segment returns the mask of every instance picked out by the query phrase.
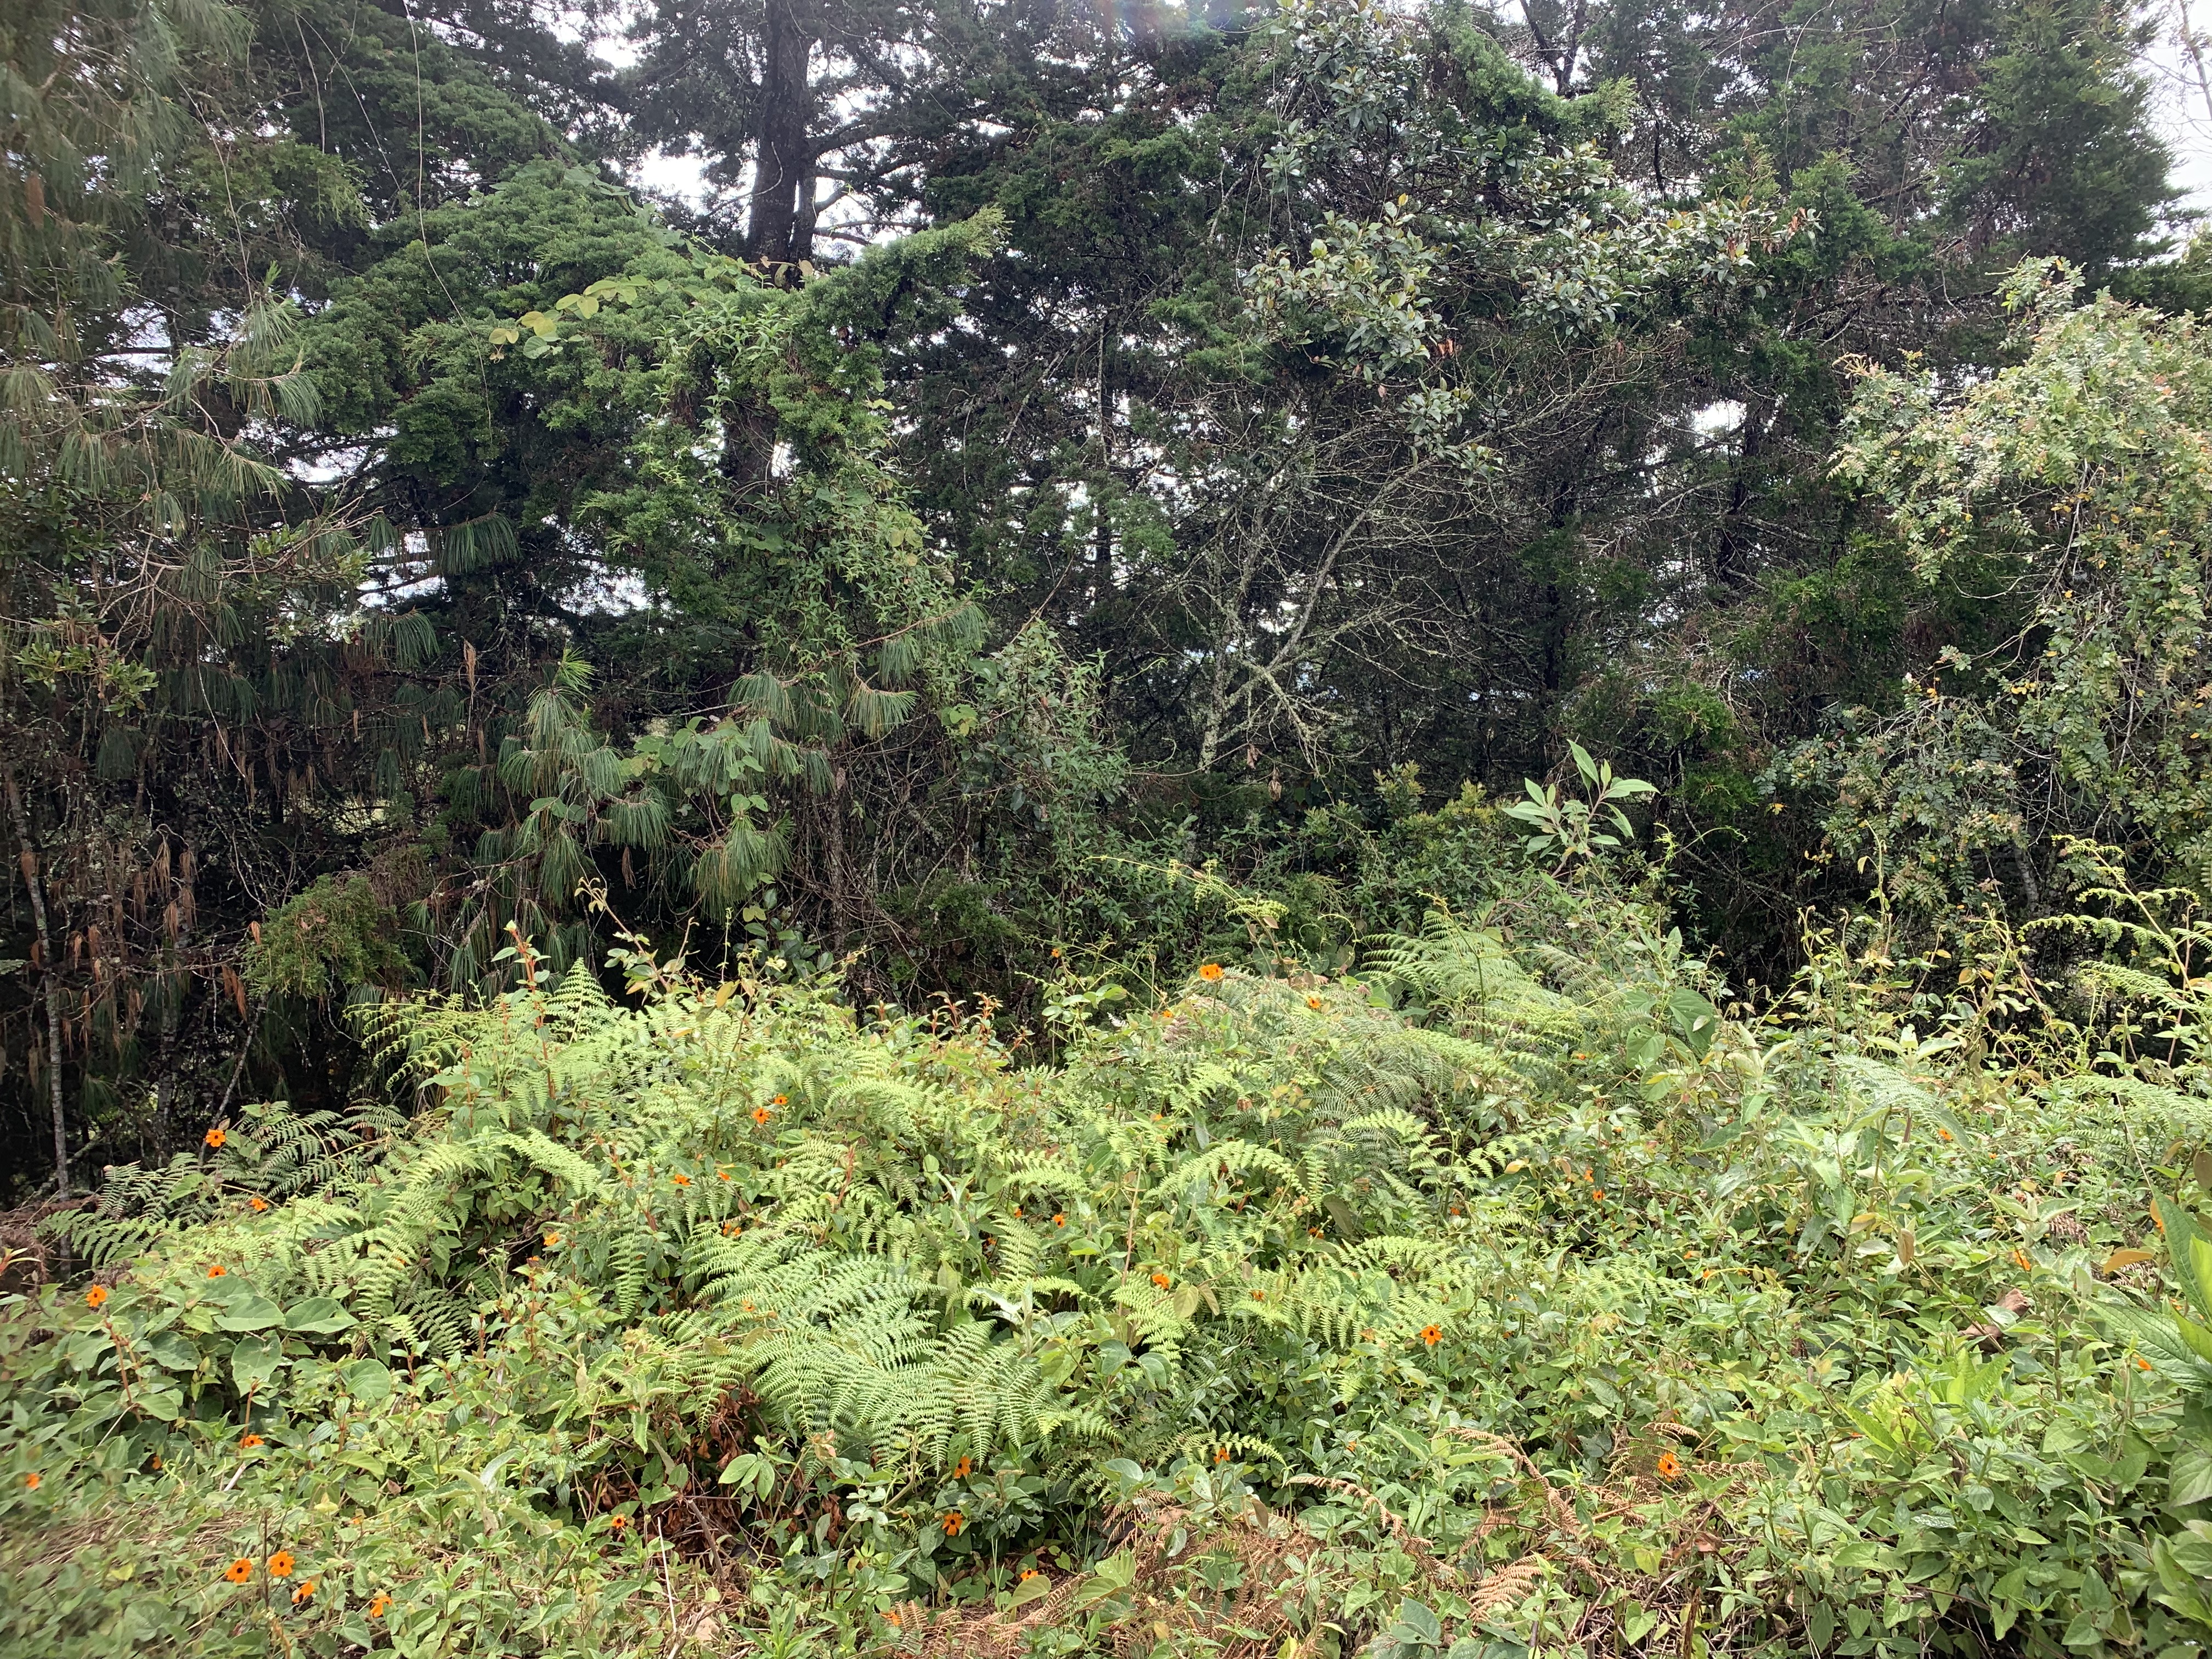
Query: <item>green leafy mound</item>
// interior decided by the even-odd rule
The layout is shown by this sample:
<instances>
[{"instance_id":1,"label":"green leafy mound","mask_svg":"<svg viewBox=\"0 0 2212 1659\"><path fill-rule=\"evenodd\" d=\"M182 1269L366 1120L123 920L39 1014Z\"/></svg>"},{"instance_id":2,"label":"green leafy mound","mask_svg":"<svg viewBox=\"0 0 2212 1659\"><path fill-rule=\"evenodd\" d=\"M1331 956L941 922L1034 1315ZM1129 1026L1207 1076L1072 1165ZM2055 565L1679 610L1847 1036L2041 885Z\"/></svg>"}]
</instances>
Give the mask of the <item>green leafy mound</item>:
<instances>
[{"instance_id":1,"label":"green leafy mound","mask_svg":"<svg viewBox=\"0 0 2212 1659\"><path fill-rule=\"evenodd\" d=\"M4 1646L26 1652L524 1654L707 1651L1243 1652L1746 1652L2188 1651L2212 1629L2194 1586L2208 1463L2191 1395L2212 1372L2154 1308L2136 1154L2094 1082L2017 1092L1883 1012L1837 955L1773 1024L1724 1019L1697 969L1637 913L1552 890L1559 943L1445 917L1375 953L1364 979L1200 969L1176 1002L1072 1030L1054 1064L955 1012L863 1018L817 989L746 981L704 987L638 963L642 1006L617 1005L584 973L529 981L495 1003L393 1002L366 1016L404 1117L255 1111L164 1171L122 1170L65 1225L95 1279L15 1299L4 1325ZM2200 1118L2202 1103L2167 1088L2136 1103L2137 1142ZM1071 1026L1103 1000L1072 980L1055 1002Z\"/></svg>"}]
</instances>

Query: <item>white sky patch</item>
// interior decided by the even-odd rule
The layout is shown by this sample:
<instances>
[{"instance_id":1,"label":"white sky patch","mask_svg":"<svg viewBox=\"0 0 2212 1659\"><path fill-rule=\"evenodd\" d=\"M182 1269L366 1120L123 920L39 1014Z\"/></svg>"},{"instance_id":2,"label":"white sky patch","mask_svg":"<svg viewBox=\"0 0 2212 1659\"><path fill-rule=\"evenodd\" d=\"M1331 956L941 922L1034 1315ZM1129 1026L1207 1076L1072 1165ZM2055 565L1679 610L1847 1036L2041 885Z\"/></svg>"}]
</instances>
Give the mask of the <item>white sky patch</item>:
<instances>
[{"instance_id":1,"label":"white sky patch","mask_svg":"<svg viewBox=\"0 0 2212 1659\"><path fill-rule=\"evenodd\" d=\"M2212 213L2212 6L2201 0L2165 0L2153 9L2159 32L2142 64L2153 83L2155 125L2172 154L2172 184L2184 194L2177 207Z\"/></svg>"}]
</instances>

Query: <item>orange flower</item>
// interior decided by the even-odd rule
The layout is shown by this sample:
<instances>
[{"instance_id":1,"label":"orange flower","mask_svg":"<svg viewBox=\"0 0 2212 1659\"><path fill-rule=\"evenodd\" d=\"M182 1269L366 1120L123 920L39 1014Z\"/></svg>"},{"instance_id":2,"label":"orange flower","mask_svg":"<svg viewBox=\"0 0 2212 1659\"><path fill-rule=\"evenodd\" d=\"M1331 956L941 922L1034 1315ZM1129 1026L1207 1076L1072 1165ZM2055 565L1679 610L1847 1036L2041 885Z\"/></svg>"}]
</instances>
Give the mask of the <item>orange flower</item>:
<instances>
[{"instance_id":1,"label":"orange flower","mask_svg":"<svg viewBox=\"0 0 2212 1659\"><path fill-rule=\"evenodd\" d=\"M35 1491L42 1485L43 1476L40 1472L30 1472L24 1476L24 1485L27 1490Z\"/></svg>"},{"instance_id":2,"label":"orange flower","mask_svg":"<svg viewBox=\"0 0 2212 1659\"><path fill-rule=\"evenodd\" d=\"M1053 1218L1054 1227L1064 1228L1066 1224L1066 1218L1064 1212L1056 1212Z\"/></svg>"},{"instance_id":3,"label":"orange flower","mask_svg":"<svg viewBox=\"0 0 2212 1659\"><path fill-rule=\"evenodd\" d=\"M1229 1459L1230 1454L1229 1449L1224 1446L1217 1448L1213 1460L1217 1465L1225 1462Z\"/></svg>"},{"instance_id":4,"label":"orange flower","mask_svg":"<svg viewBox=\"0 0 2212 1659\"><path fill-rule=\"evenodd\" d=\"M367 1610L367 1616L371 1619L380 1619L390 1606L392 1598L386 1594L379 1592L372 1600Z\"/></svg>"},{"instance_id":5,"label":"orange flower","mask_svg":"<svg viewBox=\"0 0 2212 1659\"><path fill-rule=\"evenodd\" d=\"M964 1516L959 1510L951 1510L942 1520L943 1531L947 1537L957 1535L965 1525Z\"/></svg>"},{"instance_id":6,"label":"orange flower","mask_svg":"<svg viewBox=\"0 0 2212 1659\"><path fill-rule=\"evenodd\" d=\"M207 1131L204 1138L205 1145L211 1149L220 1149L225 1145L227 1139L227 1131L221 1127L215 1127Z\"/></svg>"},{"instance_id":7,"label":"orange flower","mask_svg":"<svg viewBox=\"0 0 2212 1659\"><path fill-rule=\"evenodd\" d=\"M295 1559L289 1550L280 1550L268 1559L265 1565L267 1572L273 1578L283 1578L290 1576L295 1566Z\"/></svg>"},{"instance_id":8,"label":"orange flower","mask_svg":"<svg viewBox=\"0 0 2212 1659\"><path fill-rule=\"evenodd\" d=\"M1163 1289L1169 1288L1171 1282L1169 1275L1164 1273L1156 1272L1152 1276L1152 1282L1158 1287Z\"/></svg>"},{"instance_id":9,"label":"orange flower","mask_svg":"<svg viewBox=\"0 0 2212 1659\"><path fill-rule=\"evenodd\" d=\"M718 1169L716 1173L718 1179L726 1182L732 1179L730 1172L726 1169Z\"/></svg>"},{"instance_id":10,"label":"orange flower","mask_svg":"<svg viewBox=\"0 0 2212 1659\"><path fill-rule=\"evenodd\" d=\"M613 1530L619 1532L626 1528L629 1524L628 1517L618 1514L611 1517L610 1524Z\"/></svg>"},{"instance_id":11,"label":"orange flower","mask_svg":"<svg viewBox=\"0 0 2212 1659\"><path fill-rule=\"evenodd\" d=\"M150 1467L154 1472L160 1472L164 1467L164 1462L160 1455L156 1454L151 1457Z\"/></svg>"},{"instance_id":12,"label":"orange flower","mask_svg":"<svg viewBox=\"0 0 2212 1659\"><path fill-rule=\"evenodd\" d=\"M772 1114L767 1107L755 1107L750 1115L753 1121L759 1125L766 1125L770 1120Z\"/></svg>"},{"instance_id":13,"label":"orange flower","mask_svg":"<svg viewBox=\"0 0 2212 1659\"><path fill-rule=\"evenodd\" d=\"M1014 1218L1021 1218L1023 1212L1020 1206L1018 1205L1012 1207L1012 1214Z\"/></svg>"},{"instance_id":14,"label":"orange flower","mask_svg":"<svg viewBox=\"0 0 2212 1659\"><path fill-rule=\"evenodd\" d=\"M1042 1577L1041 1571L1034 1568L1024 1568L1019 1575L1019 1581L1024 1583Z\"/></svg>"},{"instance_id":15,"label":"orange flower","mask_svg":"<svg viewBox=\"0 0 2212 1659\"><path fill-rule=\"evenodd\" d=\"M242 1437L239 1443L241 1449L258 1449L264 1443L263 1437L256 1434L249 1432Z\"/></svg>"},{"instance_id":16,"label":"orange flower","mask_svg":"<svg viewBox=\"0 0 2212 1659\"><path fill-rule=\"evenodd\" d=\"M106 1286L95 1285L88 1291L84 1298L86 1304L90 1308L96 1310L101 1307L109 1299L110 1292Z\"/></svg>"},{"instance_id":17,"label":"orange flower","mask_svg":"<svg viewBox=\"0 0 2212 1659\"><path fill-rule=\"evenodd\" d=\"M302 1605L311 1599L315 1593L317 1586L314 1581L305 1581L293 1592L291 1599L295 1605Z\"/></svg>"},{"instance_id":18,"label":"orange flower","mask_svg":"<svg viewBox=\"0 0 2212 1659\"><path fill-rule=\"evenodd\" d=\"M270 1206L265 1200L256 1195L249 1198L249 1207L257 1213L265 1212Z\"/></svg>"},{"instance_id":19,"label":"orange flower","mask_svg":"<svg viewBox=\"0 0 2212 1659\"><path fill-rule=\"evenodd\" d=\"M1432 1323L1424 1328L1419 1334L1419 1340L1431 1348L1438 1345L1442 1340L1443 1333L1440 1327Z\"/></svg>"},{"instance_id":20,"label":"orange flower","mask_svg":"<svg viewBox=\"0 0 2212 1659\"><path fill-rule=\"evenodd\" d=\"M1265 1293L1263 1290L1255 1288L1249 1292L1254 1301L1265 1301Z\"/></svg>"},{"instance_id":21,"label":"orange flower","mask_svg":"<svg viewBox=\"0 0 2212 1659\"><path fill-rule=\"evenodd\" d=\"M561 1243L562 1236L557 1232L548 1232L544 1237L544 1246L549 1249L556 1247Z\"/></svg>"},{"instance_id":22,"label":"orange flower","mask_svg":"<svg viewBox=\"0 0 2212 1659\"><path fill-rule=\"evenodd\" d=\"M240 1558L234 1560L225 1571L223 1577L227 1581L234 1583L244 1583L252 1576L253 1565L250 1559Z\"/></svg>"},{"instance_id":23,"label":"orange flower","mask_svg":"<svg viewBox=\"0 0 2212 1659\"><path fill-rule=\"evenodd\" d=\"M2014 1265L2024 1271L2032 1270L2033 1263L2023 1250L2014 1247L2009 1253L2010 1259Z\"/></svg>"},{"instance_id":24,"label":"orange flower","mask_svg":"<svg viewBox=\"0 0 2212 1659\"><path fill-rule=\"evenodd\" d=\"M1198 970L1199 976L1204 981L1210 982L1218 981L1224 976L1224 970L1219 964L1209 962L1201 965Z\"/></svg>"},{"instance_id":25,"label":"orange flower","mask_svg":"<svg viewBox=\"0 0 2212 1659\"><path fill-rule=\"evenodd\" d=\"M1604 1192L1602 1188L1594 1188L1592 1194L1593 1200L1601 1201L1604 1199Z\"/></svg>"},{"instance_id":26,"label":"orange flower","mask_svg":"<svg viewBox=\"0 0 2212 1659\"><path fill-rule=\"evenodd\" d=\"M1683 1472L1683 1467L1680 1460L1673 1451L1662 1453L1656 1464L1656 1470L1661 1478L1671 1481L1678 1479Z\"/></svg>"},{"instance_id":27,"label":"orange flower","mask_svg":"<svg viewBox=\"0 0 2212 1659\"><path fill-rule=\"evenodd\" d=\"M963 1456L957 1461L953 1471L956 1479L966 1479L972 1472L973 1466L971 1458Z\"/></svg>"},{"instance_id":28,"label":"orange flower","mask_svg":"<svg viewBox=\"0 0 2212 1659\"><path fill-rule=\"evenodd\" d=\"M2152 1369L2150 1363L2141 1356L2135 1356L2134 1363L2138 1369L2147 1371Z\"/></svg>"},{"instance_id":29,"label":"orange flower","mask_svg":"<svg viewBox=\"0 0 2212 1659\"><path fill-rule=\"evenodd\" d=\"M787 1103L787 1097L780 1093L772 1097L771 1104L776 1107L785 1106Z\"/></svg>"},{"instance_id":30,"label":"orange flower","mask_svg":"<svg viewBox=\"0 0 2212 1659\"><path fill-rule=\"evenodd\" d=\"M1951 1141L1954 1138L1950 1131L1945 1128L1939 1127L1937 1133L1940 1139L1947 1142Z\"/></svg>"},{"instance_id":31,"label":"orange flower","mask_svg":"<svg viewBox=\"0 0 2212 1659\"><path fill-rule=\"evenodd\" d=\"M1306 1000L1306 1004L1311 1010L1320 1010L1323 1006L1323 1000L1317 995L1310 995Z\"/></svg>"},{"instance_id":32,"label":"orange flower","mask_svg":"<svg viewBox=\"0 0 2212 1659\"><path fill-rule=\"evenodd\" d=\"M675 1175L672 1178L674 1184L680 1187L687 1187L691 1184L690 1178L688 1175L679 1173Z\"/></svg>"},{"instance_id":33,"label":"orange flower","mask_svg":"<svg viewBox=\"0 0 2212 1659\"><path fill-rule=\"evenodd\" d=\"M207 1277L210 1279L216 1279L226 1276L228 1270L223 1265L217 1263L209 1268Z\"/></svg>"}]
</instances>

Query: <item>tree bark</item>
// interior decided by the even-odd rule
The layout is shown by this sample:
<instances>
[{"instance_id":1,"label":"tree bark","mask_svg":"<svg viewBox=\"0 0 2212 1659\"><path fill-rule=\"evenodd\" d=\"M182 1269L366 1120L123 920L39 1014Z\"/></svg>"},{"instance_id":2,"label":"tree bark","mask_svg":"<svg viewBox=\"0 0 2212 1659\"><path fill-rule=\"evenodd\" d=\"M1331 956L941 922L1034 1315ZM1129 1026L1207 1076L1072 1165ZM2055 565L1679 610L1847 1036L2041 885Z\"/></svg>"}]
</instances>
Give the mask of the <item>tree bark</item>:
<instances>
[{"instance_id":1,"label":"tree bark","mask_svg":"<svg viewBox=\"0 0 2212 1659\"><path fill-rule=\"evenodd\" d=\"M5 779L5 792L20 844L19 863L30 897L38 942L47 1018L48 1076L58 1196L67 1198L70 1193L66 1122L62 1074L63 1050L60 988L56 970L57 958L42 889L40 868L23 801L12 771Z\"/></svg>"},{"instance_id":2,"label":"tree bark","mask_svg":"<svg viewBox=\"0 0 2212 1659\"><path fill-rule=\"evenodd\" d=\"M813 33L793 0L767 0L759 123L756 137L756 169L747 241L752 258L768 263L793 263L811 258L811 213L802 214L799 199L802 188L811 190L814 160L810 147L811 88L809 72Z\"/></svg>"}]
</instances>

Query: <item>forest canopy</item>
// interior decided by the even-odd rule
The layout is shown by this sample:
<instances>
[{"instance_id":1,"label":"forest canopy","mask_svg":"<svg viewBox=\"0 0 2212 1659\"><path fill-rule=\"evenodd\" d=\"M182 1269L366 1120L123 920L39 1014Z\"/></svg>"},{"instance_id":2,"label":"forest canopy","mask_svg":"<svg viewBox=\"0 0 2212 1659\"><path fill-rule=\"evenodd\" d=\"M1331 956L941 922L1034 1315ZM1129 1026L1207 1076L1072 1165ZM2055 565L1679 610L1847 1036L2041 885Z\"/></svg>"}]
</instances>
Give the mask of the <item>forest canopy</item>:
<instances>
[{"instance_id":1,"label":"forest canopy","mask_svg":"<svg viewBox=\"0 0 2212 1659\"><path fill-rule=\"evenodd\" d=\"M43 1650L749 1651L1280 1652L2197 1653L2212 1638L2212 1294L2203 912L2212 890L2212 247L2173 180L2147 54L2189 22L2079 0L1055 5L1029 1L15 0L0 12L0 782L15 866L0 940L2 1519L97 1540L9 1557L0 1628ZM83 1585L168 1574L126 1617ZM410 1465L403 1444L451 1436L470 1468Z\"/></svg>"}]
</instances>

